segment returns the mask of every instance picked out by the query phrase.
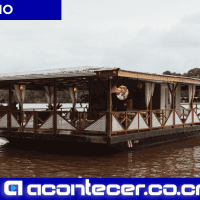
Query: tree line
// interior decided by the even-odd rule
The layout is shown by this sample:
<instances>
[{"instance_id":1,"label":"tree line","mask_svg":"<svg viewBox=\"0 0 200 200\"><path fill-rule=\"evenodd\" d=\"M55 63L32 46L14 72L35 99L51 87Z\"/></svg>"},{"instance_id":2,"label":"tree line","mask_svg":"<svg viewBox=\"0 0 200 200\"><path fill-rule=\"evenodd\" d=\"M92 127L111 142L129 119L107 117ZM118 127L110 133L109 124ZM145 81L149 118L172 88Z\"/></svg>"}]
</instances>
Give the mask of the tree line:
<instances>
[{"instance_id":1,"label":"tree line","mask_svg":"<svg viewBox=\"0 0 200 200\"><path fill-rule=\"evenodd\" d=\"M187 72L182 74L180 73L175 72L171 72L168 70L162 73L165 75L171 75L178 76L189 77L196 78L200 78L200 68L194 68L192 69Z\"/></svg>"},{"instance_id":2,"label":"tree line","mask_svg":"<svg viewBox=\"0 0 200 200\"><path fill-rule=\"evenodd\" d=\"M168 70L162 73L165 75L181 76L184 77L196 78L200 79L200 68L194 68L185 73L181 74L182 73L171 72ZM182 90L181 92L181 96L183 97L187 97L188 95L188 91L186 90ZM200 90L198 89L196 89L196 93L195 96L200 97Z\"/></svg>"},{"instance_id":3,"label":"tree line","mask_svg":"<svg viewBox=\"0 0 200 200\"><path fill-rule=\"evenodd\" d=\"M25 94L25 98L24 103L47 103L47 99L45 93L45 91L27 90L26 90ZM68 90L64 91L58 91L57 94L57 102L60 103L71 103L72 101ZM9 95L9 94L8 90L0 90L0 102L5 103L3 102L8 103ZM84 103L83 97L84 98L87 94L88 96L88 91L79 90L77 94L77 103L81 103L80 102ZM18 103L18 100L16 95L14 91L13 92L12 102L14 102Z\"/></svg>"}]
</instances>

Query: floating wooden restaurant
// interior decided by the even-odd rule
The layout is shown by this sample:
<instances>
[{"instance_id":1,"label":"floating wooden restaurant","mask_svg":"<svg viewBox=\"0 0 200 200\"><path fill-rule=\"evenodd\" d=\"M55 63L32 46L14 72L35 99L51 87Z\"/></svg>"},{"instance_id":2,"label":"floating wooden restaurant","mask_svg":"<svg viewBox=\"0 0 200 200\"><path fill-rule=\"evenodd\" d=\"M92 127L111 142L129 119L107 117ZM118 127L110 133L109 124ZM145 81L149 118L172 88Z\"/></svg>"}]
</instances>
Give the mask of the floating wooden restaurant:
<instances>
[{"instance_id":1,"label":"floating wooden restaurant","mask_svg":"<svg viewBox=\"0 0 200 200\"><path fill-rule=\"evenodd\" d=\"M109 69L101 68L86 68L84 69L64 69L55 71L51 71L14 75L8 74L0 75L0 90L6 90L9 94L9 100L6 106L1 106L0 113L0 136L6 138L11 141L18 139L37 140L48 140L57 141L93 143L106 144L112 146L123 145L127 147L132 147L142 144L149 144L187 137L197 135L200 129L200 119L198 107L194 108L193 103L196 89L200 84L200 79L181 77L152 74L121 70L116 68ZM45 91L48 105L48 109L42 110L33 109L23 110L23 104L27 90ZM57 95L59 91L69 91L72 104L71 109L59 109ZM83 90L87 91L88 98L85 98L88 105L85 111L78 111L76 107L77 103L77 94ZM181 106L181 90L188 90L189 107L185 108ZM19 107L13 106L13 95L17 96Z\"/></svg>"}]
</instances>

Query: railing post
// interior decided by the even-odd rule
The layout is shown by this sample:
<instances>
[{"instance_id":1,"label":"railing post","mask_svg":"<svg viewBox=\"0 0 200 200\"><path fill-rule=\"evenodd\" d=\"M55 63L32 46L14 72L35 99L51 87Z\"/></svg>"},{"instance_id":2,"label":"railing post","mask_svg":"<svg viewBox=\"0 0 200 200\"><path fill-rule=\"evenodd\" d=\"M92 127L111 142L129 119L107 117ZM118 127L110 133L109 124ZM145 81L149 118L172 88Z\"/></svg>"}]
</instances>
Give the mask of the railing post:
<instances>
[{"instance_id":1,"label":"railing post","mask_svg":"<svg viewBox=\"0 0 200 200\"><path fill-rule=\"evenodd\" d=\"M164 111L162 109L162 127L164 130Z\"/></svg>"},{"instance_id":2,"label":"railing post","mask_svg":"<svg viewBox=\"0 0 200 200\"><path fill-rule=\"evenodd\" d=\"M81 122L82 124L81 120L81 116L79 116L83 113L77 112L79 113L75 113L78 114L78 125L79 123L78 131L80 135L81 133Z\"/></svg>"},{"instance_id":3,"label":"railing post","mask_svg":"<svg viewBox=\"0 0 200 200\"><path fill-rule=\"evenodd\" d=\"M89 100L88 98L89 102L89 110L91 113L91 99L92 89L91 78L89 78Z\"/></svg>"},{"instance_id":4,"label":"railing post","mask_svg":"<svg viewBox=\"0 0 200 200\"><path fill-rule=\"evenodd\" d=\"M173 109L173 129L175 126L175 109Z\"/></svg>"},{"instance_id":5,"label":"railing post","mask_svg":"<svg viewBox=\"0 0 200 200\"><path fill-rule=\"evenodd\" d=\"M175 128L175 111L176 113L175 104L175 93L174 91L172 97L172 101L173 115L173 128Z\"/></svg>"},{"instance_id":6,"label":"railing post","mask_svg":"<svg viewBox=\"0 0 200 200\"><path fill-rule=\"evenodd\" d=\"M193 126L194 119L194 115L193 108L194 110L193 105L193 95L194 97L193 91L193 87L195 86L192 86L192 92L191 105L189 106L191 106L192 120L192 124L191 125Z\"/></svg>"},{"instance_id":7,"label":"railing post","mask_svg":"<svg viewBox=\"0 0 200 200\"><path fill-rule=\"evenodd\" d=\"M111 95L112 80L110 76L108 79L108 83L107 98L107 103L108 119L107 124L108 130L107 134L108 138L111 138L112 128L112 112L111 114L112 110L112 93Z\"/></svg>"},{"instance_id":8,"label":"railing post","mask_svg":"<svg viewBox=\"0 0 200 200\"><path fill-rule=\"evenodd\" d=\"M22 104L21 117L21 124L22 132L24 132L24 127L23 125L24 121L24 117L23 106Z\"/></svg>"},{"instance_id":9,"label":"railing post","mask_svg":"<svg viewBox=\"0 0 200 200\"><path fill-rule=\"evenodd\" d=\"M54 79L54 99L53 114L53 122L54 136L55 138L57 131L57 113L56 109L57 101L57 79Z\"/></svg>"},{"instance_id":10,"label":"railing post","mask_svg":"<svg viewBox=\"0 0 200 200\"><path fill-rule=\"evenodd\" d=\"M149 119L150 124L149 125L151 131L152 129L152 95L150 101L150 107L149 105L150 110L149 115L150 113L150 121Z\"/></svg>"},{"instance_id":11,"label":"railing post","mask_svg":"<svg viewBox=\"0 0 200 200\"><path fill-rule=\"evenodd\" d=\"M138 133L139 131L139 127L140 129L139 124L139 113L140 115L139 111L137 111L138 117Z\"/></svg>"},{"instance_id":12,"label":"railing post","mask_svg":"<svg viewBox=\"0 0 200 200\"><path fill-rule=\"evenodd\" d=\"M127 118L128 120L127 110L125 113L125 123L126 135L127 135L128 122Z\"/></svg>"},{"instance_id":13,"label":"railing post","mask_svg":"<svg viewBox=\"0 0 200 200\"><path fill-rule=\"evenodd\" d=\"M7 115L8 113L8 118L6 119L8 119L7 123L8 131L8 136L9 136L11 129L11 107L12 93L12 86L10 81L9 84L9 102L8 111Z\"/></svg>"},{"instance_id":14,"label":"railing post","mask_svg":"<svg viewBox=\"0 0 200 200\"><path fill-rule=\"evenodd\" d=\"M34 111L34 139L36 139L37 130L38 122L38 112L36 111Z\"/></svg>"},{"instance_id":15,"label":"railing post","mask_svg":"<svg viewBox=\"0 0 200 200\"><path fill-rule=\"evenodd\" d=\"M150 130L152 130L152 110L150 110Z\"/></svg>"},{"instance_id":16,"label":"railing post","mask_svg":"<svg viewBox=\"0 0 200 200\"><path fill-rule=\"evenodd\" d=\"M191 111L192 113L192 127L194 123L194 110L193 107Z\"/></svg>"},{"instance_id":17,"label":"railing post","mask_svg":"<svg viewBox=\"0 0 200 200\"><path fill-rule=\"evenodd\" d=\"M113 113L109 112L107 114L107 128L108 134L106 135L110 138L111 138L112 128L112 114Z\"/></svg>"}]
</instances>

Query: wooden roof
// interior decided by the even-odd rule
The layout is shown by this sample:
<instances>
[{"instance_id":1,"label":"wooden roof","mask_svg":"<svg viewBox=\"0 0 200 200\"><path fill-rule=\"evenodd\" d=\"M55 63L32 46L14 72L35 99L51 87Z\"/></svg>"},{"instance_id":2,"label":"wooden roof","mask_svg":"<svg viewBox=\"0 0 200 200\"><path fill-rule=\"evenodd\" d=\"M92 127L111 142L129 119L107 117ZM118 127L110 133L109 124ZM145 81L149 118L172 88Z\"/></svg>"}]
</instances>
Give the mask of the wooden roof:
<instances>
[{"instance_id":1,"label":"wooden roof","mask_svg":"<svg viewBox=\"0 0 200 200\"><path fill-rule=\"evenodd\" d=\"M50 70L46 70L35 72L14 73L6 74L0 74L0 88L7 88L10 81L14 84L27 84L27 89L31 88L33 89L40 90L41 86L48 85L50 86L54 84L53 79L57 79L58 84L58 88L63 89L72 86L77 87L81 87L84 85L89 85L89 78L92 77L106 78L109 77L125 77L138 80L150 82L163 83L176 83L178 82L186 85L191 84L200 85L200 79L194 78L179 77L175 76L163 75L153 74L138 72L122 70L118 68L101 68L84 67L80 68L70 68Z\"/></svg>"},{"instance_id":2,"label":"wooden roof","mask_svg":"<svg viewBox=\"0 0 200 200\"><path fill-rule=\"evenodd\" d=\"M119 69L114 70L110 70L96 71L98 77L119 76L117 77L127 77L131 78L145 81L149 82L168 83L176 83L191 84L200 85L200 79L194 78L183 77L179 76L165 75L154 74L138 72L122 70L118 68Z\"/></svg>"},{"instance_id":3,"label":"wooden roof","mask_svg":"<svg viewBox=\"0 0 200 200\"><path fill-rule=\"evenodd\" d=\"M90 76L94 76L96 75L95 71L99 69L100 69L100 68L84 67L86 68L72 68L54 69L47 70L31 71L22 72L12 73L0 74L0 81L9 80L22 80L27 79L25 80L36 79L47 79L67 77L73 77ZM101 68L102 70L105 70L110 69L112 68Z\"/></svg>"},{"instance_id":4,"label":"wooden roof","mask_svg":"<svg viewBox=\"0 0 200 200\"><path fill-rule=\"evenodd\" d=\"M105 70L111 70L111 68L102 68L82 67L78 67L76 68L69 68L59 69L47 70L35 71L31 72L31 71L20 73L18 73L0 74L0 89L7 89L9 86L9 82L12 82L12 85L17 84L23 85L24 83L27 87L27 89L43 90L43 86L47 85L48 86L53 86L54 84L54 79L57 79L57 85L58 89L62 90L69 87L73 86L74 87L81 87L84 85L89 85L89 77L93 77L97 75L95 71L100 69Z\"/></svg>"}]
</instances>

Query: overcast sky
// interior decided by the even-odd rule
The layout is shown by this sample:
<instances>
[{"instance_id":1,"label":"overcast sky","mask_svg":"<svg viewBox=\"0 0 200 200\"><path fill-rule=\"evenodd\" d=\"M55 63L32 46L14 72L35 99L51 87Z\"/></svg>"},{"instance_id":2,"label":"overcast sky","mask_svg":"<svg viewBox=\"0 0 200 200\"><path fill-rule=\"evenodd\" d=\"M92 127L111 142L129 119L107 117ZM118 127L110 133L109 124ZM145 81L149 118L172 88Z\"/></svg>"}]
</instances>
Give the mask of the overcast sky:
<instances>
[{"instance_id":1,"label":"overcast sky","mask_svg":"<svg viewBox=\"0 0 200 200\"><path fill-rule=\"evenodd\" d=\"M127 70L154 73L161 73L167 70L174 72L184 73L193 68L200 67L200 0L97 0L62 0L62 21L0 21L0 54L1 72L30 71L59 68L86 66L101 67L117 67Z\"/></svg>"}]
</instances>

